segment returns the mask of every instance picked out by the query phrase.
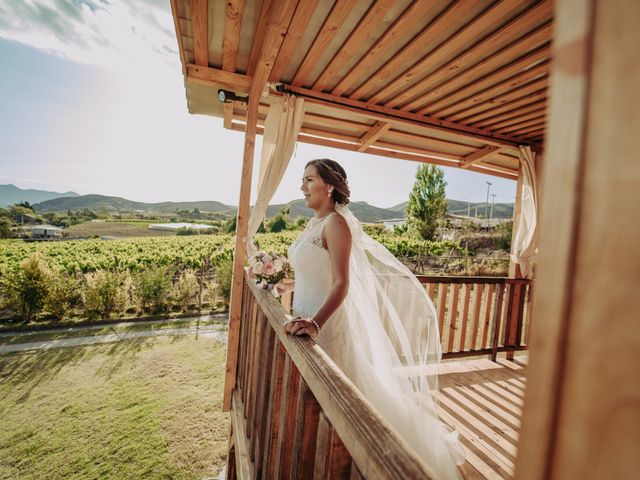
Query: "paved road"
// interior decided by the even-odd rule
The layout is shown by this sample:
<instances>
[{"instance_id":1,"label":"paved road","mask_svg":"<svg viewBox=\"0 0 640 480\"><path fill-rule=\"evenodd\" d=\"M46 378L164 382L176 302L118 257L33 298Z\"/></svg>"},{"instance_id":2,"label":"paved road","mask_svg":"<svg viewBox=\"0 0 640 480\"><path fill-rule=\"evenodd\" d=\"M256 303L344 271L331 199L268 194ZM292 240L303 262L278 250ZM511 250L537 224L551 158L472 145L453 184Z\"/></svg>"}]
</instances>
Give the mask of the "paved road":
<instances>
[{"instance_id":1,"label":"paved road","mask_svg":"<svg viewBox=\"0 0 640 480\"><path fill-rule=\"evenodd\" d=\"M0 338L5 337L12 337L23 334L27 335L31 333L39 334L46 333L55 333L75 331L88 331L109 328L124 327L136 325L150 325L166 323L172 321L172 319L160 319L158 320L143 320L123 322L108 323L86 326L77 326L65 328L58 328L38 330L33 330L21 332L8 332L0 333ZM182 317L173 319L173 321L195 321L199 320L203 322L210 322L212 319L223 322L228 322L228 314L216 314L214 315L206 315L191 317Z\"/></svg>"},{"instance_id":2,"label":"paved road","mask_svg":"<svg viewBox=\"0 0 640 480\"><path fill-rule=\"evenodd\" d=\"M220 341L226 341L227 337L226 329L215 326L207 326L206 328L190 327L186 328L164 329L130 332L114 333L102 335L87 336L55 339L43 341L29 342L6 345L0 345L0 353L20 352L20 351L80 346L101 343L108 343L137 338L160 336L183 335L190 335L203 336L215 338ZM83 327L89 330L90 327Z\"/></svg>"}]
</instances>

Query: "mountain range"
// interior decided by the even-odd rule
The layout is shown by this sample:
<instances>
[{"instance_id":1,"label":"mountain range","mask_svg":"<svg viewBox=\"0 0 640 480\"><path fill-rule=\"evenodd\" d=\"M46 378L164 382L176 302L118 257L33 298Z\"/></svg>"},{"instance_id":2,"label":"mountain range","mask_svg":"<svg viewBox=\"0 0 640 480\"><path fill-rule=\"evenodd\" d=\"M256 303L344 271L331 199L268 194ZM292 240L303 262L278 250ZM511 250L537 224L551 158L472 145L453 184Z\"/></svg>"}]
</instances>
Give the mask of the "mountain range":
<instances>
[{"instance_id":1,"label":"mountain range","mask_svg":"<svg viewBox=\"0 0 640 480\"><path fill-rule=\"evenodd\" d=\"M32 189L22 189L11 184L7 184L5 185L0 185L0 207L4 207L22 202L28 202L32 204L63 197L75 197L79 196L78 193L70 191L63 193L40 190Z\"/></svg>"},{"instance_id":2,"label":"mountain range","mask_svg":"<svg viewBox=\"0 0 640 480\"><path fill-rule=\"evenodd\" d=\"M74 192L59 193L36 190L23 190L11 185L0 185L0 205L5 206L24 201L30 202L38 213L75 211L85 209L114 213L135 211L164 214L174 213L178 210L191 210L197 209L203 212L211 212L231 215L235 213L237 207L214 201L172 202L149 203L132 201L125 198L93 194L89 195L79 195ZM350 203L350 207L355 216L362 221L370 223L405 217L406 202L387 208L380 208L363 201ZM486 203L473 203L448 199L448 212L459 215L484 216L486 208ZM275 216L286 205L289 209L291 219L300 216L310 217L313 213L306 205L302 198L283 204L270 205L267 210L267 217ZM493 204L493 218L511 218L513 214L513 204Z\"/></svg>"}]
</instances>

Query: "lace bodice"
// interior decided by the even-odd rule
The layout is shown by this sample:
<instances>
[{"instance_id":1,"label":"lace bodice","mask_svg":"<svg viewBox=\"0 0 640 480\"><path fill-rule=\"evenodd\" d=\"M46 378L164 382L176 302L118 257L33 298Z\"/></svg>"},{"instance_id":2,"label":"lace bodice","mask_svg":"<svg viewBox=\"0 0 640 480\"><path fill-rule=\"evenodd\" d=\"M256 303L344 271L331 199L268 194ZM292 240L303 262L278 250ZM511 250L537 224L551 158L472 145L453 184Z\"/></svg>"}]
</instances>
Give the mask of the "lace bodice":
<instances>
[{"instance_id":1,"label":"lace bodice","mask_svg":"<svg viewBox=\"0 0 640 480\"><path fill-rule=\"evenodd\" d=\"M328 250L322 244L322 233L328 215L319 220L312 218L303 233L289 246L288 255L295 272L296 285L293 306L294 314L306 317L313 315L326 297L331 287L331 269Z\"/></svg>"}]
</instances>

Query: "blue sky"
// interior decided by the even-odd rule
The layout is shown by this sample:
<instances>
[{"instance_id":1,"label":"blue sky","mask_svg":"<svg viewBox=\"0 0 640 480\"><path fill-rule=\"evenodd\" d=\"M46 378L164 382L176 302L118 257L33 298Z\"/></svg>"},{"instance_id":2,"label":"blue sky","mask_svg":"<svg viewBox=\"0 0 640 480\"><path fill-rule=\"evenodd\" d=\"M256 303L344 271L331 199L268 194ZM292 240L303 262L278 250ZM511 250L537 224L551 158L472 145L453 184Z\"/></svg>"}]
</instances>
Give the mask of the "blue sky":
<instances>
[{"instance_id":1,"label":"blue sky","mask_svg":"<svg viewBox=\"0 0 640 480\"><path fill-rule=\"evenodd\" d=\"M22 188L114 195L140 201L218 200L228 204L237 204L244 134L223 129L221 119L187 113L185 94L168 0L117 0L110 3L97 0L10 0L0 3L0 184L12 183ZM363 200L377 206L388 207L406 201L418 167L417 163L300 144L272 203L279 203L299 198L299 181L305 163L312 158L329 157L338 160L347 170L354 200ZM447 197L475 202L485 202L488 180L496 202L513 202L516 182L446 167ZM255 174L261 145L258 140L256 147Z\"/></svg>"}]
</instances>

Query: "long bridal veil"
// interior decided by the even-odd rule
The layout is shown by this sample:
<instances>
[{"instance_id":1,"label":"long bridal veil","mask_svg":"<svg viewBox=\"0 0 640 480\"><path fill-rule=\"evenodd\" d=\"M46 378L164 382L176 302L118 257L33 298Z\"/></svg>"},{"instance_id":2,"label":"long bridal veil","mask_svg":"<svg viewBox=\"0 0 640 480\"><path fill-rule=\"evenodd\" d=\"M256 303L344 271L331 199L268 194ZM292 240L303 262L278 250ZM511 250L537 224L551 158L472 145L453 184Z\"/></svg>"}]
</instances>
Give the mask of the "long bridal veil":
<instances>
[{"instance_id":1,"label":"long bridal veil","mask_svg":"<svg viewBox=\"0 0 640 480\"><path fill-rule=\"evenodd\" d=\"M343 304L350 334L349 348L354 350L345 357L353 359L347 373L373 405L436 474L440 478L460 478L457 467L464 459L456 432L451 432L438 420L438 407L436 398L438 365L441 358L441 348L435 308L424 288L411 272L383 246L364 233L361 224L346 206L337 203L336 210L348 223L352 236L352 251L350 259L350 284L348 294Z\"/></svg>"}]
</instances>

